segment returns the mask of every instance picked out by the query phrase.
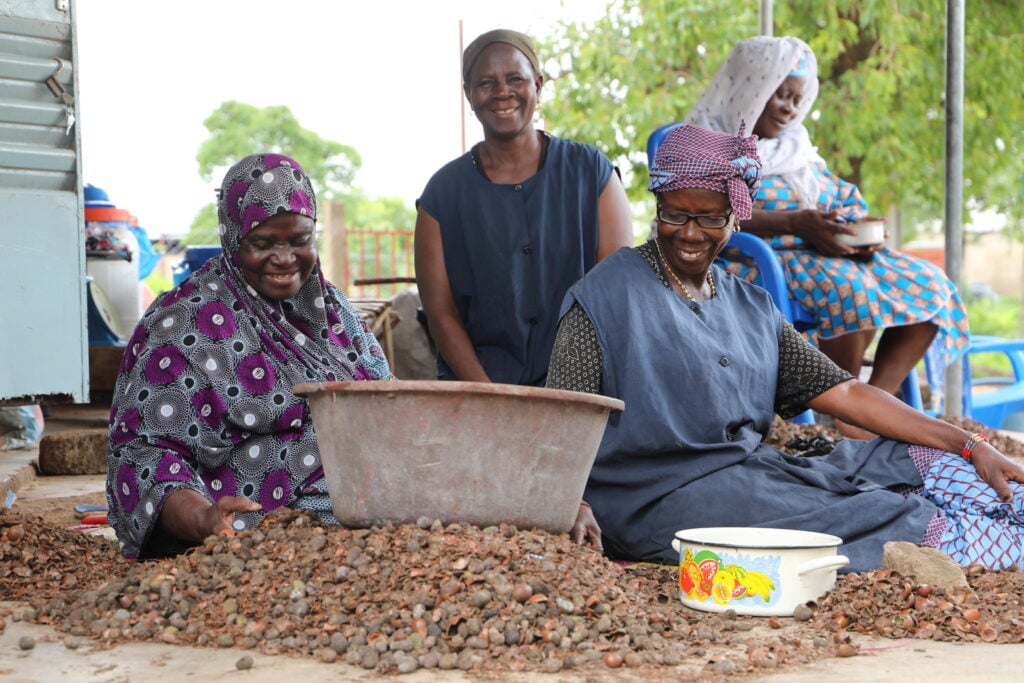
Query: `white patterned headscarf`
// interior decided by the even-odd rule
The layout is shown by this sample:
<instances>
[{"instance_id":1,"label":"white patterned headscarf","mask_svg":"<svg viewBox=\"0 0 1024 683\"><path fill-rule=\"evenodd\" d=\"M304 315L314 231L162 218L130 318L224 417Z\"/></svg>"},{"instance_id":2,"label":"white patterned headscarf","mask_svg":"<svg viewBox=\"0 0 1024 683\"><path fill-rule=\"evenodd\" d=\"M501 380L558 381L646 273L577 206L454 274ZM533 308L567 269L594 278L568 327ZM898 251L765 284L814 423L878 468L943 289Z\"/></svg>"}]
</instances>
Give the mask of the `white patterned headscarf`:
<instances>
[{"instance_id":1,"label":"white patterned headscarf","mask_svg":"<svg viewBox=\"0 0 1024 683\"><path fill-rule=\"evenodd\" d=\"M762 163L762 176L783 175L796 192L803 208L814 208L817 202L818 182L812 168L823 161L812 144L803 122L813 106L819 91L816 59L809 46L799 38L759 36L742 41L736 45L685 120L689 124L738 135L742 123L749 129L754 126L772 95L789 75L797 75L807 79L796 117L777 138L758 140L758 154Z\"/></svg>"}]
</instances>

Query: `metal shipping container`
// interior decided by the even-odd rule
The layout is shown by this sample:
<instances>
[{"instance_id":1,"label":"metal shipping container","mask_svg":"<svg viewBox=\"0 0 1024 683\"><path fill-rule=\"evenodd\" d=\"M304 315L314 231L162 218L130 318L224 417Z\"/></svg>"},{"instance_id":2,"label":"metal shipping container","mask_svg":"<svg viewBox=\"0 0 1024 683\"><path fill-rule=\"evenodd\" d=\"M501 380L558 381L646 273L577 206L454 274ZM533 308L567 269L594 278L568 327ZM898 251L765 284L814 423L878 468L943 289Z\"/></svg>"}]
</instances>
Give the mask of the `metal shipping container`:
<instances>
[{"instance_id":1,"label":"metal shipping container","mask_svg":"<svg viewBox=\"0 0 1024 683\"><path fill-rule=\"evenodd\" d=\"M0 5L0 403L47 401L88 401L88 353L86 327L85 264L80 153L75 94L77 90L74 9L70 0L4 0Z\"/></svg>"}]
</instances>

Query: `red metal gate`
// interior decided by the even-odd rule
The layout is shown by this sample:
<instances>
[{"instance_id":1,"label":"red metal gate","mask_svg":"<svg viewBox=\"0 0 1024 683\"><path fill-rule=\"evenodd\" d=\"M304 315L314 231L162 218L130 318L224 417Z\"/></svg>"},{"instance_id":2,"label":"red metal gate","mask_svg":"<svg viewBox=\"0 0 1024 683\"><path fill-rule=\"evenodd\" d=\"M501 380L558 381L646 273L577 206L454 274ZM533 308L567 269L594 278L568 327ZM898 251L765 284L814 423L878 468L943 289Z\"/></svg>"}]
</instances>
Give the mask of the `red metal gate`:
<instances>
[{"instance_id":1,"label":"red metal gate","mask_svg":"<svg viewBox=\"0 0 1024 683\"><path fill-rule=\"evenodd\" d=\"M353 230L346 230L347 241L345 279L348 284L347 295L353 299L386 299L415 283L414 253L413 248L414 230Z\"/></svg>"}]
</instances>

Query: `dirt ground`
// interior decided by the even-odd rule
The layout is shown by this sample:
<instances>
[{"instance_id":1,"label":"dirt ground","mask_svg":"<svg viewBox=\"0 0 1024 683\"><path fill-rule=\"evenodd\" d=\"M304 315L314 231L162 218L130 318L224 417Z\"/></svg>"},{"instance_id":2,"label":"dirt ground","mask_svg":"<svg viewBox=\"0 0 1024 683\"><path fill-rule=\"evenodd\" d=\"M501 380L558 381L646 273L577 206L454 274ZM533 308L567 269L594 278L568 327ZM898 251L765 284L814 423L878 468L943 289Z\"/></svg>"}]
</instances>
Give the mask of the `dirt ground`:
<instances>
[{"instance_id":1,"label":"dirt ground","mask_svg":"<svg viewBox=\"0 0 1024 683\"><path fill-rule=\"evenodd\" d=\"M666 615L685 643L685 655L679 663L658 665L640 659L612 669L599 662L586 662L547 676L538 670L523 672L484 670L463 671L419 668L405 680L535 680L539 675L559 681L632 680L761 680L781 683L818 681L827 676L859 681L924 680L1001 681L1018 680L1024 665L1024 646L986 643L969 627L958 636L943 640L909 633L904 638L881 638L870 629L836 628L831 614L818 614L808 620L737 617L725 621L686 609L675 600L675 569L637 571L643 582L626 583L644 592L635 603L648 619L653 612ZM157 675L180 681L201 672L204 679L266 681L303 676L328 676L342 680L362 680L376 677L387 670L383 665L367 668L362 662L324 661L323 649L311 648L304 657L261 653L258 649L219 646L214 642L169 644L150 639L70 635L68 631L26 616L25 608L36 601L22 599L0 603L0 620L7 623L0 631L0 679L7 681L72 680L105 681L148 680ZM79 522L72 508L79 503L103 505L102 477L43 477L20 493L12 510L20 516L42 518L44 525L62 529ZM1001 590L998 581L985 589L1002 602L1012 601L1019 616L1024 591L1007 583ZM772 436L779 442L830 434L826 429L787 426ZM997 444L1008 456L1024 459L1024 444L1011 439ZM886 604L862 608L889 619ZM240 658L248 656L254 661L250 670L235 669ZM82 559L68 558L62 570L71 572ZM14 597L3 589L0 600ZM651 608L643 610L643 600L650 600ZM272 592L261 596L271 604Z\"/></svg>"},{"instance_id":2,"label":"dirt ground","mask_svg":"<svg viewBox=\"0 0 1024 683\"><path fill-rule=\"evenodd\" d=\"M16 621L0 634L0 679L8 683L38 683L42 681L86 681L98 683L122 683L159 680L180 681L267 683L308 680L365 681L385 678L374 672L342 664L328 664L312 659L263 655L237 649L194 648L153 643L126 643L110 648L90 642L70 642L50 627ZM786 667L781 670L734 675L728 678L705 676L699 680L756 681L767 683L819 683L826 680L878 683L955 680L959 683L1017 682L1024 667L1024 651L1018 646L903 641L894 643L883 639L864 639L859 656L846 658L823 658L805 665ZM397 679L408 683L483 681L507 681L513 683L542 680L560 683L595 683L606 680L647 682L684 680L684 676L670 670L658 672L625 670L550 674L469 674L459 671L433 670L421 670ZM251 668L242 672L235 667L240 658L249 655L254 660ZM27 636L35 643L31 650L21 650L18 643Z\"/></svg>"},{"instance_id":3,"label":"dirt ground","mask_svg":"<svg viewBox=\"0 0 1024 683\"><path fill-rule=\"evenodd\" d=\"M26 497L16 502L12 509L22 514L38 516L51 524L62 526L69 526L79 523L81 515L75 514L74 509L76 505L84 504L106 506L106 498L104 492L91 492L82 494L50 498L40 498Z\"/></svg>"}]
</instances>

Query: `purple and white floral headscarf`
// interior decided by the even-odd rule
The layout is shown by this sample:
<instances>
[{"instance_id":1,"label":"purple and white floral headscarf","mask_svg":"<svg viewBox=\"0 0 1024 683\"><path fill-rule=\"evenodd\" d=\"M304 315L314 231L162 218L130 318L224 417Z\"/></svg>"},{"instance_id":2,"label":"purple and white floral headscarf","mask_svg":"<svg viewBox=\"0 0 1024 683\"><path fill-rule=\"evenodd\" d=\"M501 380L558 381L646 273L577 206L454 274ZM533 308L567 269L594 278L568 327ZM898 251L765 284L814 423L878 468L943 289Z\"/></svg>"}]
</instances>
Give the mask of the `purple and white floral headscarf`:
<instances>
[{"instance_id":1,"label":"purple and white floral headscarf","mask_svg":"<svg viewBox=\"0 0 1024 683\"><path fill-rule=\"evenodd\" d=\"M317 441L305 399L291 392L295 384L312 381L388 379L391 373L379 344L344 296L324 279L319 262L296 296L286 300L269 300L247 284L238 266L239 243L244 235L277 212L301 213L315 219L315 193L299 163L279 154L256 154L241 160L228 171L221 189L218 210L223 253L152 304L139 323L126 348L111 410L107 492L110 521L127 557L138 557L155 527L165 499L180 488L194 489L213 501L225 496L243 496L263 505L260 512L235 515L236 529L252 528L268 511L283 506L316 508L325 517L330 515Z\"/></svg>"}]
</instances>

